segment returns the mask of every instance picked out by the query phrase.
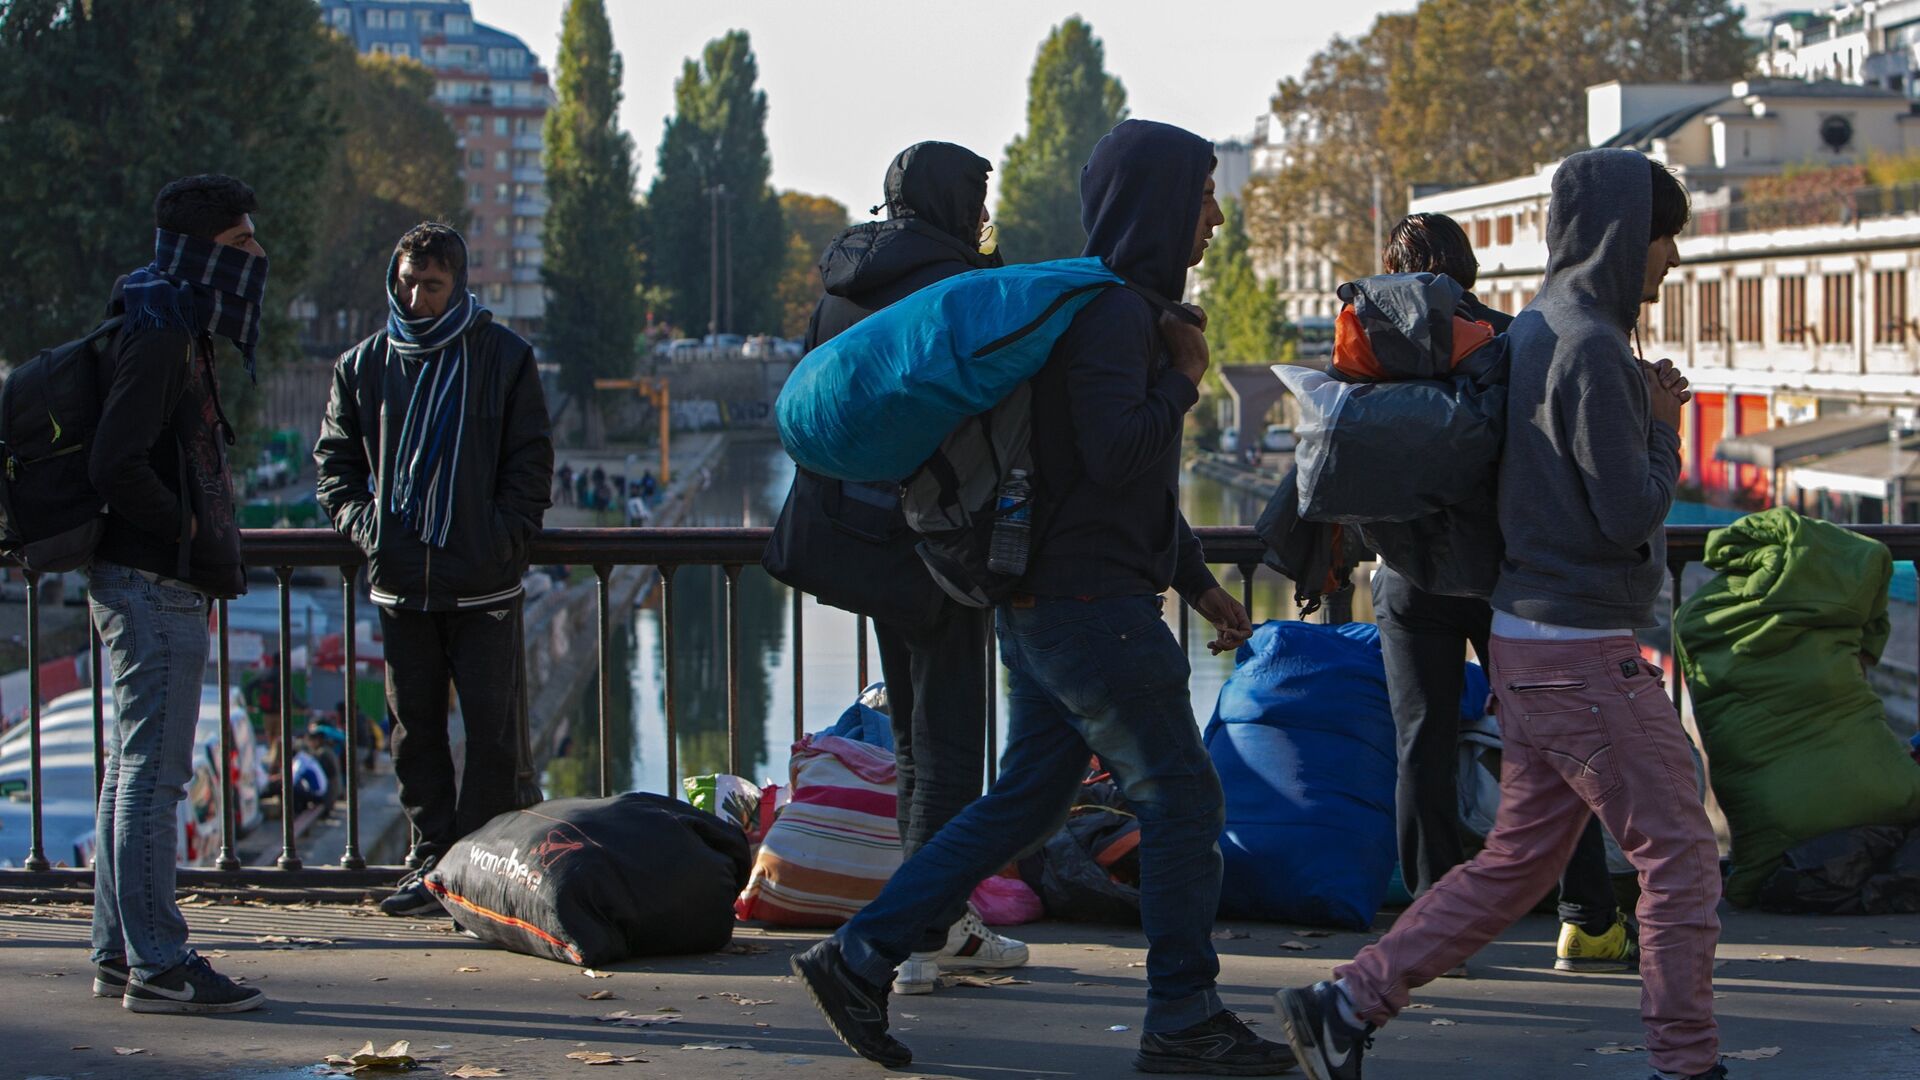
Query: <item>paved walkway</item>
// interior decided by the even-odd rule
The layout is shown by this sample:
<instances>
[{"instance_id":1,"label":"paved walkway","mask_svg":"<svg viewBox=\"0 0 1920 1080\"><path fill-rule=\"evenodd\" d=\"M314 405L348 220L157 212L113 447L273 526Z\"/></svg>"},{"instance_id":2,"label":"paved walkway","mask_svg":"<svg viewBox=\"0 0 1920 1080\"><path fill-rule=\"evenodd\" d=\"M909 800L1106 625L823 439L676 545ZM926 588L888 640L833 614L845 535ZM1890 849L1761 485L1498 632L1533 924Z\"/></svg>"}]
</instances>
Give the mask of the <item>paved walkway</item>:
<instances>
[{"instance_id":1,"label":"paved walkway","mask_svg":"<svg viewBox=\"0 0 1920 1080\"><path fill-rule=\"evenodd\" d=\"M893 999L897 1031L919 1054L915 1067L892 1074L854 1059L830 1037L786 971L787 957L815 935L740 929L733 954L616 965L610 978L588 979L578 969L491 949L454 934L446 921L388 920L367 907L197 905L187 909L197 943L223 969L265 989L273 1001L260 1012L225 1018L142 1017L92 998L84 951L88 911L80 905L0 908L0 1076L263 1079L314 1077L324 1057L404 1038L440 1077L472 1064L506 1077L845 1078L880 1077L1037 1078L1128 1076L1142 1005L1144 953L1138 931L1055 923L1024 927L1035 961L1009 986L948 988L929 998ZM1726 1051L1779 1051L1761 1060L1730 1062L1735 1080L1914 1080L1920 1066L1920 917L1823 919L1732 914L1720 952L1718 1001ZM1472 980L1442 980L1421 993L1420 1007L1380 1033L1367 1075L1373 1080L1644 1080L1647 1070L1639 1054L1597 1054L1593 1048L1640 1042L1637 981L1627 976L1569 977L1549 972L1553 924L1539 917L1523 923L1475 960ZM1224 924L1222 990L1230 1005L1271 1033L1270 990L1320 977L1370 937L1351 933L1307 937L1273 924ZM677 1024L636 1028L595 1019L616 1011L679 1016ZM646 1059L602 1070L566 1056L600 1050Z\"/></svg>"}]
</instances>

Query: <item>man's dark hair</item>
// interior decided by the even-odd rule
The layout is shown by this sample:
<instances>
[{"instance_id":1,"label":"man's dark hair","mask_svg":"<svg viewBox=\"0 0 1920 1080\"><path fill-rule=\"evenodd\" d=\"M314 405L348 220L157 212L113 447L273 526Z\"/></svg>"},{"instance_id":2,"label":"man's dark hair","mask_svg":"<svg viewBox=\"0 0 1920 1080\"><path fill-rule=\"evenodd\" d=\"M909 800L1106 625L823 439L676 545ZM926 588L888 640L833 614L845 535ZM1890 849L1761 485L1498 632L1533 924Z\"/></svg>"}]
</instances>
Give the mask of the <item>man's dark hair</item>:
<instances>
[{"instance_id":1,"label":"man's dark hair","mask_svg":"<svg viewBox=\"0 0 1920 1080\"><path fill-rule=\"evenodd\" d=\"M429 262L436 263L456 276L466 269L465 244L452 226L434 222L425 222L410 229L400 240L397 249L402 258L409 258L416 263Z\"/></svg>"},{"instance_id":2,"label":"man's dark hair","mask_svg":"<svg viewBox=\"0 0 1920 1080\"><path fill-rule=\"evenodd\" d=\"M1649 159L1652 177L1651 241L1679 235L1690 219L1690 197L1679 179L1662 163Z\"/></svg>"},{"instance_id":3,"label":"man's dark hair","mask_svg":"<svg viewBox=\"0 0 1920 1080\"><path fill-rule=\"evenodd\" d=\"M177 179L164 186L154 200L154 212L156 228L205 240L211 240L239 223L244 216L258 210L255 192L250 186L233 177L220 174L204 174Z\"/></svg>"},{"instance_id":4,"label":"man's dark hair","mask_svg":"<svg viewBox=\"0 0 1920 1080\"><path fill-rule=\"evenodd\" d=\"M1429 272L1446 274L1464 289L1471 290L1477 279L1478 263L1464 229L1451 217L1438 213L1418 213L1405 216L1393 226L1383 255L1388 272L1399 273Z\"/></svg>"}]
</instances>

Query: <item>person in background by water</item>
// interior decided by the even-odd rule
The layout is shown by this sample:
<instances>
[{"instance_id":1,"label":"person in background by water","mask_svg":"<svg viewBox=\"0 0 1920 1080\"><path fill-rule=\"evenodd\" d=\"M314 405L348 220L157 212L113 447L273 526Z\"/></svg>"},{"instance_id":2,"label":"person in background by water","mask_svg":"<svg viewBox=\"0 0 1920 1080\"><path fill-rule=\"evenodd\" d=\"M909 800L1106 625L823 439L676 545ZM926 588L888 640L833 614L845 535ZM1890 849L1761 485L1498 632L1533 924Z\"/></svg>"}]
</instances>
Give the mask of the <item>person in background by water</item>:
<instances>
[{"instance_id":1,"label":"person in background by water","mask_svg":"<svg viewBox=\"0 0 1920 1080\"><path fill-rule=\"evenodd\" d=\"M1463 686L1462 659L1469 642L1483 665L1488 663L1492 609L1484 596L1447 596L1425 591L1383 560L1373 579L1373 599L1393 715L1398 730L1399 770L1396 809L1401 872L1408 891L1416 900L1467 857L1460 826L1458 781L1460 709ZM1560 880L1558 913L1561 924L1555 967L1565 972L1622 972L1638 961L1633 929L1618 909L1607 864L1604 834L1597 818L1590 818ZM1479 265L1465 231L1446 214L1430 213L1406 216L1392 228L1383 261L1389 273L1443 273L1467 290L1459 314L1490 325L1496 333L1507 333L1513 316L1490 309L1472 293ZM1465 975L1464 964L1447 974Z\"/></svg>"},{"instance_id":2,"label":"person in background by water","mask_svg":"<svg viewBox=\"0 0 1920 1080\"><path fill-rule=\"evenodd\" d=\"M792 968L836 1035L859 1055L893 1068L910 1064L913 1053L888 1032L888 984L935 914L1061 826L1078 792L1091 755L1098 755L1139 820L1141 922L1148 940L1146 1019L1133 1066L1153 1073L1279 1074L1295 1065L1287 1046L1261 1039L1221 1002L1212 932L1222 880L1223 793L1191 709L1187 656L1161 615L1160 596L1171 585L1216 628L1215 652L1236 648L1252 634L1247 612L1215 580L1178 504L1182 428L1210 361L1203 331L1130 288L1106 289L1076 316L1033 381L1033 457L1041 492L1059 493L1017 592L996 613L1010 709L1005 753L995 785L921 846L873 901L831 937L793 958ZM1101 140L1080 175L1086 250L1143 290L1176 298L1224 219L1214 194L1214 152L1208 140L1168 125L1128 119Z\"/></svg>"},{"instance_id":3,"label":"person in background by water","mask_svg":"<svg viewBox=\"0 0 1920 1080\"><path fill-rule=\"evenodd\" d=\"M561 505L571 505L575 502L573 485L574 471L570 463L561 467L556 474L556 502Z\"/></svg>"},{"instance_id":4,"label":"person in background by water","mask_svg":"<svg viewBox=\"0 0 1920 1080\"><path fill-rule=\"evenodd\" d=\"M384 637L393 762L403 806L417 837L408 861L419 869L380 905L388 915L420 915L441 910L423 876L453 843L497 815L538 799L523 781L522 732L527 720L521 617L529 547L551 502L554 457L549 419L532 347L499 322L467 288L468 249L457 230L427 222L400 238L387 269L388 324L339 358L316 455L319 500L337 528L368 555L371 598L378 608ZM464 765L456 777L449 739L449 683L459 695L466 732Z\"/></svg>"},{"instance_id":5,"label":"person in background by water","mask_svg":"<svg viewBox=\"0 0 1920 1080\"><path fill-rule=\"evenodd\" d=\"M1657 302L1662 279L1679 263L1676 238L1691 214L1685 189L1665 167L1634 151L1602 148L1567 157L1553 175L1547 225L1548 269L1542 293L1511 327L1512 366L1498 500L1505 555L1494 594L1490 673L1502 728L1501 809L1484 851L1447 875L1329 982L1279 992L1276 1005L1310 1080L1359 1080L1374 1030L1408 1007L1410 993L1476 952L1527 911L1557 876L1595 813L1618 840L1640 879L1641 1015L1655 1080L1725 1080L1712 1002L1721 882L1717 844L1697 789L1691 749L1658 670L1642 659L1634 630L1656 625L1655 609L1666 577L1664 525L1679 469L1679 421L1688 383L1668 360L1645 363L1631 344L1643 304Z\"/></svg>"},{"instance_id":6,"label":"person in background by water","mask_svg":"<svg viewBox=\"0 0 1920 1080\"><path fill-rule=\"evenodd\" d=\"M106 388L97 433L88 458L89 478L106 505L105 528L89 568L89 614L110 661L116 721L104 732L105 761L97 812L91 952L94 996L120 999L126 1010L147 1013L207 1014L246 1011L262 1005L264 994L221 975L188 944L188 927L176 901L177 807L191 778L207 654L210 601L238 597L246 588L227 453L236 438L220 404L213 336L225 337L239 349L252 376L269 262L254 229L255 192L235 177L202 174L168 183L154 200L154 261L115 282L108 314L123 316L100 377Z\"/></svg>"}]
</instances>

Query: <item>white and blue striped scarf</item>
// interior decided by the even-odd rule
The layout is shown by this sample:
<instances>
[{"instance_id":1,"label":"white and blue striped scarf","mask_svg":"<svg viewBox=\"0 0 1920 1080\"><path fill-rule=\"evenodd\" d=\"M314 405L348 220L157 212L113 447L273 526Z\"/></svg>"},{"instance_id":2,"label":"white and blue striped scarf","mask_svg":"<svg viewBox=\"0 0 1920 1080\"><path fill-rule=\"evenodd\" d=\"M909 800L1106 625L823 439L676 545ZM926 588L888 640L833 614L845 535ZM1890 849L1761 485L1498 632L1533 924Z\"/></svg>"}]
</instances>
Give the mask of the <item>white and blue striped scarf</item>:
<instances>
[{"instance_id":1,"label":"white and blue striped scarf","mask_svg":"<svg viewBox=\"0 0 1920 1080\"><path fill-rule=\"evenodd\" d=\"M399 255L397 251L388 274L389 315L387 344L391 353L419 362L412 393L405 412L394 463L396 472L388 507L428 545L445 547L454 514L455 478L467 409L468 373L465 335L486 310L465 286L465 273L458 274L454 290L459 297L440 315L417 319L409 316L397 297L394 284Z\"/></svg>"}]
</instances>

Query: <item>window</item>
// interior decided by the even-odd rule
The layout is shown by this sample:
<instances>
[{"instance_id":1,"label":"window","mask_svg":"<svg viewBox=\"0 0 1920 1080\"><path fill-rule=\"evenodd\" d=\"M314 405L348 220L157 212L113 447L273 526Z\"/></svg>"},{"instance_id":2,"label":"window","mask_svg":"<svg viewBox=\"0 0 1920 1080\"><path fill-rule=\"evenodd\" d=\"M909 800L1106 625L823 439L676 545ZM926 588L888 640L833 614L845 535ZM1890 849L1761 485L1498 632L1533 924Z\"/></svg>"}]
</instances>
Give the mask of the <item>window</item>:
<instances>
[{"instance_id":1,"label":"window","mask_svg":"<svg viewBox=\"0 0 1920 1080\"><path fill-rule=\"evenodd\" d=\"M1763 339L1763 279L1756 277L1736 278L1735 289L1735 340L1742 343L1760 343Z\"/></svg>"},{"instance_id":2,"label":"window","mask_svg":"<svg viewBox=\"0 0 1920 1080\"><path fill-rule=\"evenodd\" d=\"M1821 339L1824 344L1845 344L1854 341L1853 296L1854 275L1850 273L1832 273L1823 275L1823 295Z\"/></svg>"},{"instance_id":3,"label":"window","mask_svg":"<svg viewBox=\"0 0 1920 1080\"><path fill-rule=\"evenodd\" d=\"M345 30L351 28L352 16L352 9L343 7L334 10L330 14L332 24L338 29Z\"/></svg>"},{"instance_id":4,"label":"window","mask_svg":"<svg viewBox=\"0 0 1920 1080\"><path fill-rule=\"evenodd\" d=\"M1514 241L1514 217L1510 215L1503 215L1496 220L1496 243L1503 245L1511 245Z\"/></svg>"},{"instance_id":5,"label":"window","mask_svg":"<svg viewBox=\"0 0 1920 1080\"><path fill-rule=\"evenodd\" d=\"M1782 344L1803 345L1807 328L1806 315L1806 281L1805 276L1782 276L1778 281L1779 315L1779 339Z\"/></svg>"},{"instance_id":6,"label":"window","mask_svg":"<svg viewBox=\"0 0 1920 1080\"><path fill-rule=\"evenodd\" d=\"M509 231L509 219L505 216L495 219L494 230L496 236L504 237L508 235ZM522 219L514 218L513 220L517 222Z\"/></svg>"},{"instance_id":7,"label":"window","mask_svg":"<svg viewBox=\"0 0 1920 1080\"><path fill-rule=\"evenodd\" d=\"M1699 322L1698 326L1699 340L1703 343L1718 343L1723 335L1722 282L1715 280L1701 280L1699 284Z\"/></svg>"},{"instance_id":8,"label":"window","mask_svg":"<svg viewBox=\"0 0 1920 1080\"><path fill-rule=\"evenodd\" d=\"M480 134L483 132L484 120L479 114L469 114L466 118L466 129L469 134Z\"/></svg>"},{"instance_id":9,"label":"window","mask_svg":"<svg viewBox=\"0 0 1920 1080\"><path fill-rule=\"evenodd\" d=\"M475 215L472 220L472 233L477 236L484 235L485 225L485 219L481 216Z\"/></svg>"},{"instance_id":10,"label":"window","mask_svg":"<svg viewBox=\"0 0 1920 1080\"><path fill-rule=\"evenodd\" d=\"M499 269L504 270L508 269L510 264L510 253L506 250L502 250L497 253L496 260L496 264Z\"/></svg>"},{"instance_id":11,"label":"window","mask_svg":"<svg viewBox=\"0 0 1920 1080\"><path fill-rule=\"evenodd\" d=\"M512 230L515 235L525 235L528 231L528 222L533 219L523 216L515 216L512 225Z\"/></svg>"},{"instance_id":12,"label":"window","mask_svg":"<svg viewBox=\"0 0 1920 1080\"><path fill-rule=\"evenodd\" d=\"M509 133L509 118L505 116L494 116L493 132L496 136L507 136Z\"/></svg>"},{"instance_id":13,"label":"window","mask_svg":"<svg viewBox=\"0 0 1920 1080\"><path fill-rule=\"evenodd\" d=\"M390 10L388 13L388 28L397 30L404 29L407 24L406 12L403 10Z\"/></svg>"},{"instance_id":14,"label":"window","mask_svg":"<svg viewBox=\"0 0 1920 1080\"><path fill-rule=\"evenodd\" d=\"M530 255L528 251L521 249L514 249L511 254L511 265L515 268L523 268L527 266Z\"/></svg>"},{"instance_id":15,"label":"window","mask_svg":"<svg viewBox=\"0 0 1920 1080\"><path fill-rule=\"evenodd\" d=\"M504 204L509 201L509 184L502 182L496 184L495 193L495 201Z\"/></svg>"},{"instance_id":16,"label":"window","mask_svg":"<svg viewBox=\"0 0 1920 1080\"><path fill-rule=\"evenodd\" d=\"M484 150L474 149L469 152L467 165L471 169L479 169L484 168L486 159Z\"/></svg>"},{"instance_id":17,"label":"window","mask_svg":"<svg viewBox=\"0 0 1920 1080\"><path fill-rule=\"evenodd\" d=\"M431 29L434 17L433 12L423 10L414 13L415 26L423 30Z\"/></svg>"},{"instance_id":18,"label":"window","mask_svg":"<svg viewBox=\"0 0 1920 1080\"><path fill-rule=\"evenodd\" d=\"M523 117L517 118L516 129L516 134L523 134L537 133L536 122L533 118Z\"/></svg>"},{"instance_id":19,"label":"window","mask_svg":"<svg viewBox=\"0 0 1920 1080\"><path fill-rule=\"evenodd\" d=\"M388 55L389 48L386 42L374 42L369 47L369 52L378 55Z\"/></svg>"},{"instance_id":20,"label":"window","mask_svg":"<svg viewBox=\"0 0 1920 1080\"><path fill-rule=\"evenodd\" d=\"M381 9L369 9L366 13L366 25L370 28L383 30L386 26L386 12Z\"/></svg>"},{"instance_id":21,"label":"window","mask_svg":"<svg viewBox=\"0 0 1920 1080\"><path fill-rule=\"evenodd\" d=\"M503 302L506 296L506 288L503 282L493 282L487 286L489 302L497 304Z\"/></svg>"},{"instance_id":22,"label":"window","mask_svg":"<svg viewBox=\"0 0 1920 1080\"><path fill-rule=\"evenodd\" d=\"M483 186L477 182L470 185L468 203L479 203L483 197Z\"/></svg>"},{"instance_id":23,"label":"window","mask_svg":"<svg viewBox=\"0 0 1920 1080\"><path fill-rule=\"evenodd\" d=\"M444 23L445 32L450 35L464 35L473 32L470 17L463 15L448 14L445 18Z\"/></svg>"},{"instance_id":24,"label":"window","mask_svg":"<svg viewBox=\"0 0 1920 1080\"><path fill-rule=\"evenodd\" d=\"M1485 247L1491 244L1491 222L1485 218L1480 218L1474 222L1475 233L1474 242L1475 247Z\"/></svg>"},{"instance_id":25,"label":"window","mask_svg":"<svg viewBox=\"0 0 1920 1080\"><path fill-rule=\"evenodd\" d=\"M1663 287L1661 301L1661 339L1669 343L1683 343L1686 338L1686 288L1684 283L1669 283Z\"/></svg>"},{"instance_id":26,"label":"window","mask_svg":"<svg viewBox=\"0 0 1920 1080\"><path fill-rule=\"evenodd\" d=\"M1907 294L1905 269L1874 272L1875 305L1873 342L1878 344L1905 345L1907 340Z\"/></svg>"},{"instance_id":27,"label":"window","mask_svg":"<svg viewBox=\"0 0 1920 1080\"><path fill-rule=\"evenodd\" d=\"M495 151L494 162L494 166L497 170L504 171L508 170L509 166L509 153L504 150Z\"/></svg>"}]
</instances>

